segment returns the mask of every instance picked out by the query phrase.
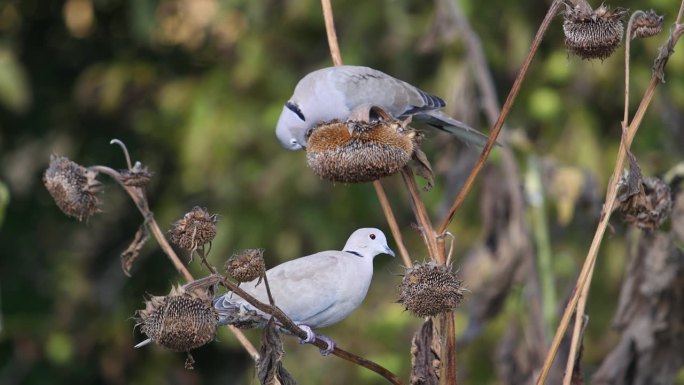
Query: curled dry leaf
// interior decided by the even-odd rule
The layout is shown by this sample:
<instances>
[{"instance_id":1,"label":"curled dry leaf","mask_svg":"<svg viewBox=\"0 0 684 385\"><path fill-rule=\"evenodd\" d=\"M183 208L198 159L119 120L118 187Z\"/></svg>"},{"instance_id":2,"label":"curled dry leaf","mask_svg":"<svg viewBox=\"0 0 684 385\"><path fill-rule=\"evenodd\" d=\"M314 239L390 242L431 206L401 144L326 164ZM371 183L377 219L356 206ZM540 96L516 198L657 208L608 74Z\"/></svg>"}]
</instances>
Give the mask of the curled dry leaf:
<instances>
[{"instance_id":1,"label":"curled dry leaf","mask_svg":"<svg viewBox=\"0 0 684 385\"><path fill-rule=\"evenodd\" d=\"M413 336L411 347L411 362L412 366L410 380L410 385L438 385L440 376L441 362L439 355L441 348L440 339L435 327L434 329L432 317L424 323L419 331Z\"/></svg>"},{"instance_id":2,"label":"curled dry leaf","mask_svg":"<svg viewBox=\"0 0 684 385\"><path fill-rule=\"evenodd\" d=\"M133 264L139 255L140 251L149 238L149 234L144 224L138 229L133 240L126 250L121 254L122 269L126 276L131 277L130 271Z\"/></svg>"},{"instance_id":3,"label":"curled dry leaf","mask_svg":"<svg viewBox=\"0 0 684 385\"><path fill-rule=\"evenodd\" d=\"M613 326L621 333L620 340L615 346L592 377L592 384L603 385L628 383L636 385L676 383L677 374L684 363L684 330L681 323L684 318L684 253L681 248L684 238L684 234L675 230L684 228L684 215L672 216L672 229L669 233L658 230L651 232L642 232L631 238L636 240L636 245L627 248L628 264L626 269ZM681 191L677 194L674 205L676 212L684 213L684 195Z\"/></svg>"},{"instance_id":4,"label":"curled dry leaf","mask_svg":"<svg viewBox=\"0 0 684 385\"><path fill-rule=\"evenodd\" d=\"M273 318L271 319L263 330L262 337L262 341L260 351L260 357L257 363L257 374L261 385L296 385L296 381L284 367L282 363L282 359L284 352L281 340Z\"/></svg>"}]
</instances>

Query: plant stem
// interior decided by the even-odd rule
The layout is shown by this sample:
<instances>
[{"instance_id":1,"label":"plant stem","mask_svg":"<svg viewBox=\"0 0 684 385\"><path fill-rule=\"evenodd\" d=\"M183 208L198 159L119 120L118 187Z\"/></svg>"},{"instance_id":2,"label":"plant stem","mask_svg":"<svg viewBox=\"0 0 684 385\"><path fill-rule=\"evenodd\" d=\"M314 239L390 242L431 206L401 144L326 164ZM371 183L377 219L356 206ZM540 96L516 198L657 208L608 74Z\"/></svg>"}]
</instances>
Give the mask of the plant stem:
<instances>
[{"instance_id":1,"label":"plant stem","mask_svg":"<svg viewBox=\"0 0 684 385\"><path fill-rule=\"evenodd\" d=\"M259 310L273 316L279 323L284 328L294 335L302 339L307 337L306 333L301 329L281 310L277 306L273 306L261 302L240 288L228 279L223 278L220 282L228 289L232 291ZM367 359L341 349L336 346L332 354L351 362L364 367L381 375L393 384L400 385L402 384L401 380L393 373L381 366ZM327 343L318 337L312 344L321 349L327 348Z\"/></svg>"},{"instance_id":2,"label":"plant stem","mask_svg":"<svg viewBox=\"0 0 684 385\"><path fill-rule=\"evenodd\" d=\"M424 204L420 196L419 190L415 180L413 172L409 166L404 166L401 171L401 175L409 193L411 200L411 206L419 225L421 234L428 250L429 257L441 264L446 264L444 249L438 247L434 230L429 218Z\"/></svg>"},{"instance_id":3,"label":"plant stem","mask_svg":"<svg viewBox=\"0 0 684 385\"><path fill-rule=\"evenodd\" d=\"M381 181L374 181L373 184L377 195L393 236L397 245L398 251L406 267L412 267L412 262L403 240L403 238L385 192L380 182Z\"/></svg>"},{"instance_id":4,"label":"plant stem","mask_svg":"<svg viewBox=\"0 0 684 385\"><path fill-rule=\"evenodd\" d=\"M632 120L623 133L620 147L613 172L609 182L601 217L584 263L575 285L575 289L565 309L548 353L536 383L538 385L544 384L547 377L563 336L566 331L572 315L577 308L579 298L584 291L589 289L584 287L589 285L598 251L616 201L618 184L630 146L633 140L653 97L656 87L661 81L659 72L657 68L658 62L663 68L668 59L667 54L674 46L684 31L684 26L680 23L684 8L684 1L681 1L678 18L675 24L675 29L661 49L661 53L664 57L658 56L651 79Z\"/></svg>"},{"instance_id":5,"label":"plant stem","mask_svg":"<svg viewBox=\"0 0 684 385\"><path fill-rule=\"evenodd\" d=\"M105 166L93 166L89 169L102 173L111 177L127 192L141 213L163 252L165 253L174 266L184 278L188 282L195 281L192 275L182 262L168 242L149 208L147 201L143 196L141 188L128 186L122 183L120 172ZM256 361L259 357L258 351L245 336L243 332L236 328L229 328L236 336L238 340L251 357Z\"/></svg>"},{"instance_id":6,"label":"plant stem","mask_svg":"<svg viewBox=\"0 0 684 385\"><path fill-rule=\"evenodd\" d=\"M477 162L471 171L463 187L450 208L446 216L437 230L437 234L443 234L453 219L456 212L461 205L472 188L475 180L489 155L503 126L504 121L509 113L523 82L533 58L550 23L557 13L562 1L560 0L554 0L539 28L526 58L522 65L509 94L502 108L502 110L491 132L488 140Z\"/></svg>"}]
</instances>

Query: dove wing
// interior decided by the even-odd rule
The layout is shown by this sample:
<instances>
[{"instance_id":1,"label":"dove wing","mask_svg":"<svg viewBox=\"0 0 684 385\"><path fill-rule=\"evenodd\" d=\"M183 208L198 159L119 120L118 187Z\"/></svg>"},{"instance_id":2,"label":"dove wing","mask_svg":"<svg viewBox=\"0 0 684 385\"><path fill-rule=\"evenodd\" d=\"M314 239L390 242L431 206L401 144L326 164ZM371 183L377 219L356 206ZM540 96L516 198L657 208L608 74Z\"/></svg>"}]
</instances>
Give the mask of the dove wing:
<instances>
[{"instance_id":1,"label":"dove wing","mask_svg":"<svg viewBox=\"0 0 684 385\"><path fill-rule=\"evenodd\" d=\"M350 258L346 253L335 251L327 251L289 261L270 269L267 273L269 283L275 304L296 322L303 323L334 305L338 300L338 290L347 278L345 273L350 270L345 267L344 258ZM244 284L243 289L256 297L263 302L268 302L265 286L263 282L255 286L255 281Z\"/></svg>"},{"instance_id":2,"label":"dove wing","mask_svg":"<svg viewBox=\"0 0 684 385\"><path fill-rule=\"evenodd\" d=\"M344 66L335 68L336 73L331 73L337 89L343 93L345 102L350 111L360 105L374 105L382 108L396 117L410 115L420 111L427 111L439 109L445 106L445 102L440 98L425 92L405 82L373 69L366 67Z\"/></svg>"}]
</instances>

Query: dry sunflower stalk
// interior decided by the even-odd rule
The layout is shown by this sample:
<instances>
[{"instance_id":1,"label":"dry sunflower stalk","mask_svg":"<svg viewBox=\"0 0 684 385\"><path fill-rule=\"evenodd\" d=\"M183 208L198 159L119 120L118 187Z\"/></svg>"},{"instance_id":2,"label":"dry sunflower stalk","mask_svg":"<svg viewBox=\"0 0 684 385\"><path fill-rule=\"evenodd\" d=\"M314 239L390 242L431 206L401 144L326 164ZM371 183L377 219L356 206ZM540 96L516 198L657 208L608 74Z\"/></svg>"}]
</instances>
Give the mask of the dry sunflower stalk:
<instances>
[{"instance_id":1,"label":"dry sunflower stalk","mask_svg":"<svg viewBox=\"0 0 684 385\"><path fill-rule=\"evenodd\" d=\"M621 44L624 30L623 21L627 11L620 8L610 9L603 4L595 10L584 0L577 0L573 6L566 5L564 16L563 30L565 35L565 43L569 53L585 59L599 59L603 60L609 57Z\"/></svg>"},{"instance_id":2,"label":"dry sunflower stalk","mask_svg":"<svg viewBox=\"0 0 684 385\"><path fill-rule=\"evenodd\" d=\"M86 219L100 211L100 207L101 203L97 196L101 189L101 183L96 180L97 173L86 168L64 157L51 155L49 167L45 172L43 176L43 181L48 191L61 211L67 215L81 220Z\"/></svg>"},{"instance_id":3,"label":"dry sunflower stalk","mask_svg":"<svg viewBox=\"0 0 684 385\"><path fill-rule=\"evenodd\" d=\"M430 261L425 263L418 263L407 269L400 286L400 296L398 302L403 304L409 312L419 317L430 317L454 310L462 302L464 289L461 282L451 270L449 266Z\"/></svg>"}]
</instances>

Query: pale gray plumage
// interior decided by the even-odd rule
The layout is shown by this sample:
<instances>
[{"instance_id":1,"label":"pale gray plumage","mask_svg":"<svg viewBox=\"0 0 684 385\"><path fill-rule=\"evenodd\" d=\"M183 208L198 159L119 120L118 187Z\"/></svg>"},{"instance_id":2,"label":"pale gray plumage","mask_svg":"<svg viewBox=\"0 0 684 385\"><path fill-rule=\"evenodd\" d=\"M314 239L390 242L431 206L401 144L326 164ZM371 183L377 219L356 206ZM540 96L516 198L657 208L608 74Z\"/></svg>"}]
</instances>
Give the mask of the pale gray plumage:
<instances>
[{"instance_id":1,"label":"pale gray plumage","mask_svg":"<svg viewBox=\"0 0 684 385\"><path fill-rule=\"evenodd\" d=\"M312 342L316 335L311 332L311 328L319 328L331 325L345 318L360 305L367 293L373 273L373 260L376 255L384 253L395 256L387 244L386 238L382 231L374 228L361 228L352 233L343 249L339 251L333 250L321 252L286 262L268 270L266 274L275 304L297 324L310 335L307 342ZM269 317L258 310L234 293L228 293L214 300L214 306L220 316L219 324L247 324L251 326L263 326ZM264 303L269 303L264 283L257 280L241 284L240 288ZM334 346L330 340L328 354Z\"/></svg>"},{"instance_id":2,"label":"pale gray plumage","mask_svg":"<svg viewBox=\"0 0 684 385\"><path fill-rule=\"evenodd\" d=\"M441 98L429 94L411 85L372 68L359 66L335 66L321 69L310 73L299 81L292 96L283 108L276 129L276 134L283 147L292 150L305 149L309 131L320 123L337 119L346 120L354 109L361 106L378 106L397 118L404 118L411 115L414 119L451 133L468 143L483 145L488 137L459 121L452 118L440 111L446 104Z\"/></svg>"}]
</instances>

